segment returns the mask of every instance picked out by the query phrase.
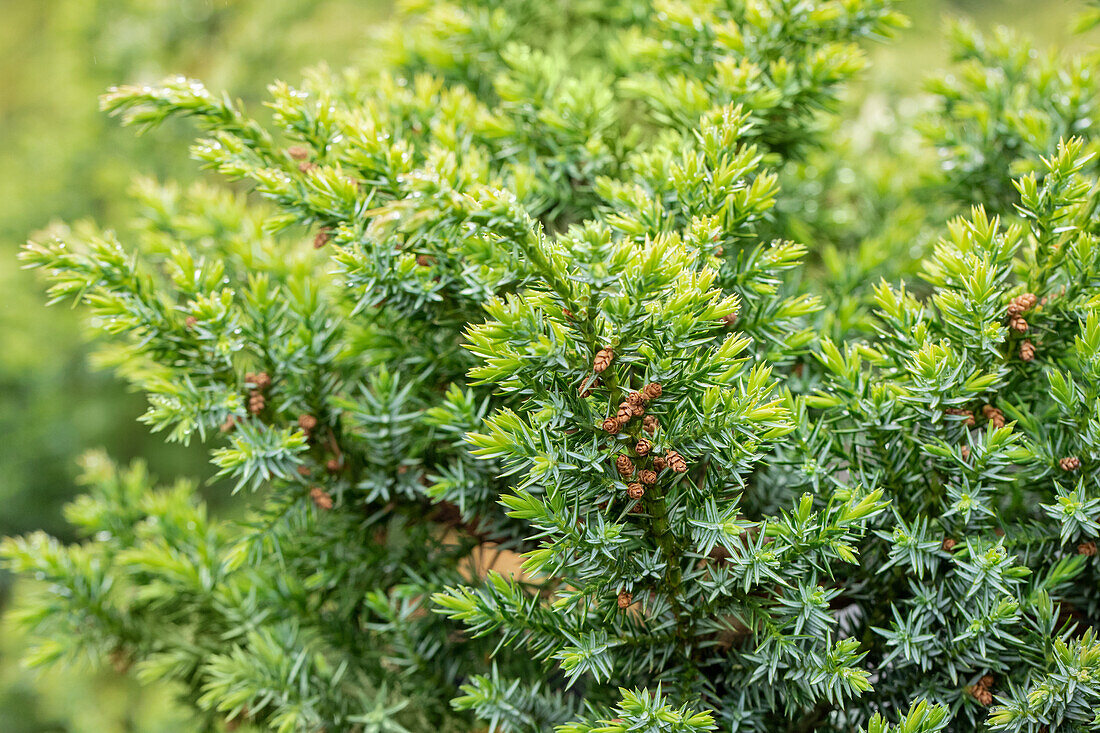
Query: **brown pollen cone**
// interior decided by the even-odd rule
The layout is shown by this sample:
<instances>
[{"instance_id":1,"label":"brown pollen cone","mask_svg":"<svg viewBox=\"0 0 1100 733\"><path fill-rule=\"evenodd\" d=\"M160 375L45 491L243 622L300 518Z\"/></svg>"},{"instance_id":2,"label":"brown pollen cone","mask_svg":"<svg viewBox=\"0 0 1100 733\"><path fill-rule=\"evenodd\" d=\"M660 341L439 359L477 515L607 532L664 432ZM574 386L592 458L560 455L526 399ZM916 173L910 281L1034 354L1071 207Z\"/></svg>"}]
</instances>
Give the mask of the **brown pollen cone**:
<instances>
[{"instance_id":1,"label":"brown pollen cone","mask_svg":"<svg viewBox=\"0 0 1100 733\"><path fill-rule=\"evenodd\" d=\"M986 688L976 684L975 686L968 688L968 692L982 705L986 707L992 704L993 698L991 692Z\"/></svg>"},{"instance_id":2,"label":"brown pollen cone","mask_svg":"<svg viewBox=\"0 0 1100 733\"><path fill-rule=\"evenodd\" d=\"M1074 456L1069 456L1060 459L1059 464L1062 470L1069 472L1077 470L1080 467L1081 463L1078 457Z\"/></svg>"},{"instance_id":3,"label":"brown pollen cone","mask_svg":"<svg viewBox=\"0 0 1100 733\"><path fill-rule=\"evenodd\" d=\"M316 486L310 489L310 497L316 507L322 510L330 510L333 506L333 501L330 495L321 488Z\"/></svg>"},{"instance_id":4,"label":"brown pollen cone","mask_svg":"<svg viewBox=\"0 0 1100 733\"><path fill-rule=\"evenodd\" d=\"M665 458L668 462L668 464L676 473L683 473L687 471L687 466L685 461L679 453L675 451L670 450L666 452Z\"/></svg>"},{"instance_id":5,"label":"brown pollen cone","mask_svg":"<svg viewBox=\"0 0 1100 733\"><path fill-rule=\"evenodd\" d=\"M606 370L611 363L614 357L614 351L609 347L605 347L596 354L593 364L593 370L597 373L601 373Z\"/></svg>"},{"instance_id":6,"label":"brown pollen cone","mask_svg":"<svg viewBox=\"0 0 1100 733\"><path fill-rule=\"evenodd\" d=\"M616 459L615 464L618 471L624 477L633 475L634 471L634 465L628 456L624 455L619 455Z\"/></svg>"},{"instance_id":7,"label":"brown pollen cone","mask_svg":"<svg viewBox=\"0 0 1100 733\"><path fill-rule=\"evenodd\" d=\"M982 409L983 416L993 424L995 428L999 429L1005 427L1005 420L1003 412L999 409L987 404Z\"/></svg>"},{"instance_id":8,"label":"brown pollen cone","mask_svg":"<svg viewBox=\"0 0 1100 733\"><path fill-rule=\"evenodd\" d=\"M1007 314L1010 318L1015 317L1031 309L1038 301L1037 296L1032 293L1026 293L1013 299L1007 309Z\"/></svg>"}]
</instances>

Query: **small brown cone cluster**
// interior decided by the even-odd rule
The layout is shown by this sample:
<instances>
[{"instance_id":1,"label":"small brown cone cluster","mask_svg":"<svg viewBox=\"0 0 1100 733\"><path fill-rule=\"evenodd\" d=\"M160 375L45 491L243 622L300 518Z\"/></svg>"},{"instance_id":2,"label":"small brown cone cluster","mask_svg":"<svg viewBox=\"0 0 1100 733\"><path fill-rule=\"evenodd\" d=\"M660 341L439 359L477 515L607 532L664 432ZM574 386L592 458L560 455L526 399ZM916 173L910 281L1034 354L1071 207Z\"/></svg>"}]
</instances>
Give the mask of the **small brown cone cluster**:
<instances>
[{"instance_id":1,"label":"small brown cone cluster","mask_svg":"<svg viewBox=\"0 0 1100 733\"><path fill-rule=\"evenodd\" d=\"M631 392L619 406L615 416L604 420L602 426L604 430L610 433L619 432L628 422L636 417L643 417L643 428L651 434L656 430L656 418L650 415L645 415L646 406L649 401L659 396L662 392L661 385L654 383L646 385L642 390ZM597 355L597 367L599 363L599 355ZM651 430L650 424L654 426Z\"/></svg>"},{"instance_id":2,"label":"small brown cone cluster","mask_svg":"<svg viewBox=\"0 0 1100 733\"><path fill-rule=\"evenodd\" d=\"M991 689L994 681L992 675L985 675L972 687L967 690L981 705L987 707L992 704L993 700Z\"/></svg>"},{"instance_id":3,"label":"small brown cone cluster","mask_svg":"<svg viewBox=\"0 0 1100 733\"><path fill-rule=\"evenodd\" d=\"M331 240L331 229L324 227L315 236L313 242L313 247L316 249L321 249Z\"/></svg>"},{"instance_id":4,"label":"small brown cone cluster","mask_svg":"<svg viewBox=\"0 0 1100 733\"><path fill-rule=\"evenodd\" d=\"M606 370L610 365L614 357L614 351L609 347L605 347L596 354L593 364L593 371L598 374Z\"/></svg>"},{"instance_id":5,"label":"small brown cone cluster","mask_svg":"<svg viewBox=\"0 0 1100 733\"><path fill-rule=\"evenodd\" d=\"M1026 293L1013 299L1007 309L1007 315L1009 319L1009 324L1012 329L1019 333L1024 333L1028 331L1029 325L1022 315L1033 307L1037 301L1037 297L1031 293Z\"/></svg>"},{"instance_id":6,"label":"small brown cone cluster","mask_svg":"<svg viewBox=\"0 0 1100 733\"><path fill-rule=\"evenodd\" d=\"M987 404L982 409L982 414L995 428L999 429L1005 427L1005 420L1003 412L999 409Z\"/></svg>"},{"instance_id":7,"label":"small brown cone cluster","mask_svg":"<svg viewBox=\"0 0 1100 733\"><path fill-rule=\"evenodd\" d=\"M677 452L673 450L668 450L665 455L665 459L668 465L674 472L683 473L687 471L687 465L683 457Z\"/></svg>"},{"instance_id":8,"label":"small brown cone cluster","mask_svg":"<svg viewBox=\"0 0 1100 733\"><path fill-rule=\"evenodd\" d=\"M185 318L185 325L188 329L192 329L196 326L198 322L198 317L190 315Z\"/></svg>"},{"instance_id":9,"label":"small brown cone cluster","mask_svg":"<svg viewBox=\"0 0 1100 733\"><path fill-rule=\"evenodd\" d=\"M619 593L617 597L617 604L619 609L626 609L633 603L632 594L629 592L624 590Z\"/></svg>"},{"instance_id":10,"label":"small brown cone cluster","mask_svg":"<svg viewBox=\"0 0 1100 733\"><path fill-rule=\"evenodd\" d=\"M252 373L250 372L245 374L245 382L254 386L249 395L248 410L251 415L257 415L265 409L266 405L266 399L263 392L269 388L272 382L270 377L266 372Z\"/></svg>"},{"instance_id":11,"label":"small brown cone cluster","mask_svg":"<svg viewBox=\"0 0 1100 733\"><path fill-rule=\"evenodd\" d=\"M641 504L637 502L644 497L648 488L656 484L658 479L658 471L671 467L679 472L686 471L686 462L676 451L666 451L665 456L654 456L654 443L649 438L638 438L633 447L633 456L619 453L615 458L615 466L619 475L625 479L632 479L637 476L627 487L627 494L635 503L630 510L634 514L642 511ZM654 434L659 426L655 416L645 414L646 407L651 400L659 398L663 393L663 386L655 381L638 390L630 392L618 408L616 415L605 419L601 427L609 433L619 433L628 422L636 417L642 417L642 428L650 434ZM638 468L632 459L643 460L647 458L652 461L652 468ZM612 356L609 349L604 349L608 352L604 369L609 364ZM599 371L600 359L594 367Z\"/></svg>"},{"instance_id":12,"label":"small brown cone cluster","mask_svg":"<svg viewBox=\"0 0 1100 733\"><path fill-rule=\"evenodd\" d=\"M1079 458L1075 456L1070 456L1059 459L1059 465L1063 471L1071 472L1077 470L1081 464Z\"/></svg>"},{"instance_id":13,"label":"small brown cone cluster","mask_svg":"<svg viewBox=\"0 0 1100 733\"><path fill-rule=\"evenodd\" d=\"M330 495L320 487L314 486L310 491L310 497L315 506L320 510L326 511L332 509L333 505L333 501Z\"/></svg>"},{"instance_id":14,"label":"small brown cone cluster","mask_svg":"<svg viewBox=\"0 0 1100 733\"><path fill-rule=\"evenodd\" d=\"M617 457L615 462L616 468L621 476L626 477L633 476L635 468L633 463L628 456L620 454Z\"/></svg>"},{"instance_id":15,"label":"small brown cone cluster","mask_svg":"<svg viewBox=\"0 0 1100 733\"><path fill-rule=\"evenodd\" d=\"M298 145L288 147L287 151L288 155L293 159L297 161L301 161L307 159L309 156L309 151L306 147Z\"/></svg>"},{"instance_id":16,"label":"small brown cone cluster","mask_svg":"<svg viewBox=\"0 0 1100 733\"><path fill-rule=\"evenodd\" d=\"M235 428L237 424L237 418L233 415L229 415L226 419L220 426L221 432L226 433L232 432Z\"/></svg>"},{"instance_id":17,"label":"small brown cone cluster","mask_svg":"<svg viewBox=\"0 0 1100 733\"><path fill-rule=\"evenodd\" d=\"M1094 557L1097 555L1098 551L1097 545L1095 541L1087 541L1078 544L1077 549L1079 555L1090 557Z\"/></svg>"},{"instance_id":18,"label":"small brown cone cluster","mask_svg":"<svg viewBox=\"0 0 1100 733\"><path fill-rule=\"evenodd\" d=\"M298 419L297 422L302 431L306 434L307 438L312 437L312 433L316 428L318 424L318 420L315 416L308 414L301 414Z\"/></svg>"},{"instance_id":19,"label":"small brown cone cluster","mask_svg":"<svg viewBox=\"0 0 1100 733\"><path fill-rule=\"evenodd\" d=\"M738 318L737 312L735 311L725 315L721 319L726 326L733 326L736 322Z\"/></svg>"},{"instance_id":20,"label":"small brown cone cluster","mask_svg":"<svg viewBox=\"0 0 1100 733\"><path fill-rule=\"evenodd\" d=\"M1035 348L1033 343L1029 340L1025 340L1020 344L1019 351L1019 356L1022 361L1029 362L1033 360L1035 356Z\"/></svg>"},{"instance_id":21,"label":"small brown cone cluster","mask_svg":"<svg viewBox=\"0 0 1100 733\"><path fill-rule=\"evenodd\" d=\"M957 408L949 408L945 410L945 414L966 417L965 424L966 422L967 427L973 427L976 423L974 413L969 410Z\"/></svg>"},{"instance_id":22,"label":"small brown cone cluster","mask_svg":"<svg viewBox=\"0 0 1100 733\"><path fill-rule=\"evenodd\" d=\"M328 472L334 474L339 472L343 466L341 459L336 457L326 460L325 467Z\"/></svg>"},{"instance_id":23,"label":"small brown cone cluster","mask_svg":"<svg viewBox=\"0 0 1100 733\"><path fill-rule=\"evenodd\" d=\"M1037 296L1032 293L1025 293L1013 299L1007 309L1007 315L1011 318L1026 312L1032 308L1038 301Z\"/></svg>"},{"instance_id":24,"label":"small brown cone cluster","mask_svg":"<svg viewBox=\"0 0 1100 733\"><path fill-rule=\"evenodd\" d=\"M944 539L941 546L944 552L952 552L956 546L958 542L954 539L949 537Z\"/></svg>"},{"instance_id":25,"label":"small brown cone cluster","mask_svg":"<svg viewBox=\"0 0 1100 733\"><path fill-rule=\"evenodd\" d=\"M960 454L963 460L969 460L971 453L969 446L963 444L960 448Z\"/></svg>"}]
</instances>

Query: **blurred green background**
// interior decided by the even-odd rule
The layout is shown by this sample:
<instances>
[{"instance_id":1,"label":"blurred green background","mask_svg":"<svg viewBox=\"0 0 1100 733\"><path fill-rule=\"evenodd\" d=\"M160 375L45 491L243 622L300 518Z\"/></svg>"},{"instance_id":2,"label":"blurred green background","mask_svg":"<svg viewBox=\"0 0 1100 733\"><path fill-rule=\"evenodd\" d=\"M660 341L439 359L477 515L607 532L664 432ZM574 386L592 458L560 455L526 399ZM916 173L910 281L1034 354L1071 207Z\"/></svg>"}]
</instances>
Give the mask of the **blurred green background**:
<instances>
[{"instance_id":1,"label":"blurred green background","mask_svg":"<svg viewBox=\"0 0 1100 733\"><path fill-rule=\"evenodd\" d=\"M202 450L167 446L135 421L145 408L140 396L129 394L109 376L90 370L75 314L63 306L47 310L35 279L19 270L14 256L21 242L53 220L92 217L111 227L134 215L125 191L135 173L187 181L202 175L186 160L190 129L172 125L140 139L97 111L97 96L111 84L154 82L171 73L200 78L212 89L226 89L256 110L273 78L298 79L300 68L324 61L339 68L371 53L365 40L369 27L388 12L388 0L0 0L0 289L0 535L41 528L66 537L59 507L75 492L76 457L87 448L104 447L119 461L144 456L159 477L211 475ZM161 731L192 731L185 717L170 705L170 691L144 690L112 673L82 669L41 674L23 670L17 661L21 642L0 616L0 729L3 733ZM926 74L944 65L946 53L940 30L943 14L967 15L984 28L998 23L1014 26L1048 44L1073 45L1067 26L1081 4L1070 0L910 0L902 5L914 24L897 43L874 50L874 65L865 83L899 96L916 94ZM0 614L19 590L0 576ZM215 486L210 493L215 506L224 493Z\"/></svg>"}]
</instances>

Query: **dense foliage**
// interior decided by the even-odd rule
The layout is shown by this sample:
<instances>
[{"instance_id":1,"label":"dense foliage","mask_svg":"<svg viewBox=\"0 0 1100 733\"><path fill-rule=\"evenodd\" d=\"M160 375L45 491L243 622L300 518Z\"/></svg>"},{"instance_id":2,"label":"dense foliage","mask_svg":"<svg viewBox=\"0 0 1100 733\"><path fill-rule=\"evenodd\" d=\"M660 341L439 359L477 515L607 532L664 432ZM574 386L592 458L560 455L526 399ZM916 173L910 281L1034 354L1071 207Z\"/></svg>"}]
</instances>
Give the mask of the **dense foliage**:
<instances>
[{"instance_id":1,"label":"dense foliage","mask_svg":"<svg viewBox=\"0 0 1100 733\"><path fill-rule=\"evenodd\" d=\"M203 447L168 444L135 421L146 401L89 361L78 308L44 309L35 272L21 270L15 255L30 233L54 220L93 217L103 226L118 226L136 215L138 206L126 193L134 173L187 180L200 175L187 159L187 143L194 134L186 123L165 126L154 136L137 137L98 111L97 96L112 83L157 81L169 73L186 73L232 89L249 103L259 104L273 75L288 75L323 58L338 66L352 62L360 51L362 28L384 13L387 3L364 0L40 0L4 3L0 28L0 191L0 285L6 297L0 312L0 461L0 536L42 529L65 539L75 538L60 509L79 492L77 455L99 445L120 461L142 456L159 476L209 476L217 471L205 463ZM13 584L13 576L0 567L0 729L6 733L103 733L181 731L188 723L176 706L164 704L171 694L138 685L110 669L90 670L86 664L29 672L19 663L25 637L5 615L12 602L34 585L33 581ZM221 485L201 484L216 513L237 501Z\"/></svg>"},{"instance_id":2,"label":"dense foliage","mask_svg":"<svg viewBox=\"0 0 1100 733\"><path fill-rule=\"evenodd\" d=\"M252 507L245 521L212 519L188 482L155 489L142 468L118 469L100 455L85 462L90 492L67 511L86 540L66 546L41 533L4 542L2 555L12 567L54 584L23 616L42 639L31 657L41 663L90 654L151 680L171 680L206 724L251 722L276 731L532 730L587 731L1100 730L1100 490L1093 472L1100 454L1100 251L1091 58L1033 63L1025 45L958 26L956 70L931 86L937 104L916 124L939 155L935 170L903 139L855 175L840 158L858 145L827 135L840 90L865 65L860 43L888 36L904 22L888 0L586 0L567 4L407 2L367 67L271 86L270 124L190 79L111 90L103 108L142 130L185 116L203 132L191 153L205 166L252 189L141 184L136 191L146 215L130 233L61 226L26 247L23 261L46 272L52 300L81 302L102 335L101 360L149 397L144 422L173 441L200 440Z\"/></svg>"}]
</instances>

